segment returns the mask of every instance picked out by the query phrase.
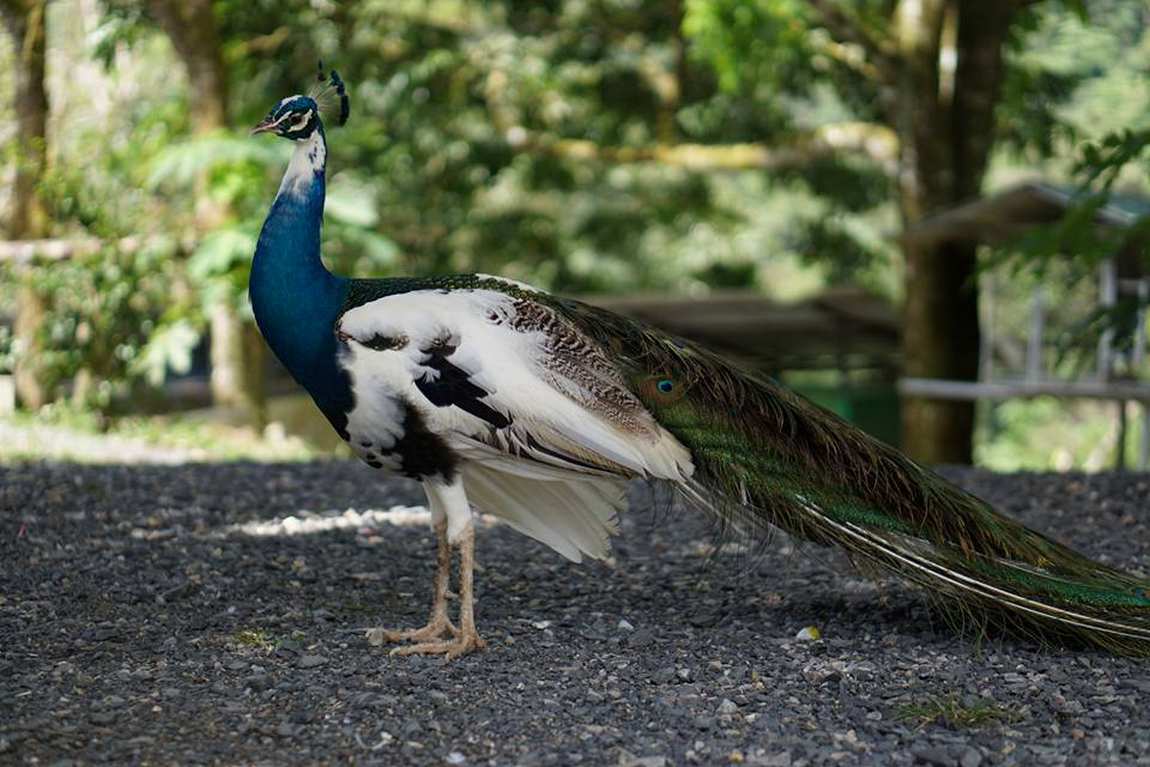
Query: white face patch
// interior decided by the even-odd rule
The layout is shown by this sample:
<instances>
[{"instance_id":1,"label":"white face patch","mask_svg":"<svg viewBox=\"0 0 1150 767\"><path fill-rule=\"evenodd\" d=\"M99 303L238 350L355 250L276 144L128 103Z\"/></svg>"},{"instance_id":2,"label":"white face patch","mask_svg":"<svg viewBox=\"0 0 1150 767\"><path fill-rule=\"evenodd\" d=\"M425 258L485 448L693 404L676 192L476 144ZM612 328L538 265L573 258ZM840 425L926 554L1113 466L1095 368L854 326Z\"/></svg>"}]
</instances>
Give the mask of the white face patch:
<instances>
[{"instance_id":1,"label":"white face patch","mask_svg":"<svg viewBox=\"0 0 1150 767\"><path fill-rule=\"evenodd\" d=\"M267 129L283 130L291 132L302 130L308 123L314 113L313 109L309 109L302 114L290 111L285 113L268 125ZM274 114L288 103L294 100L304 98L297 94L280 100L272 111Z\"/></svg>"},{"instance_id":2,"label":"white face patch","mask_svg":"<svg viewBox=\"0 0 1150 767\"><path fill-rule=\"evenodd\" d=\"M311 119L314 112L310 109L297 118L288 126L287 131L292 132L302 130L307 126Z\"/></svg>"},{"instance_id":3,"label":"white face patch","mask_svg":"<svg viewBox=\"0 0 1150 767\"><path fill-rule=\"evenodd\" d=\"M278 118L272 122L266 125L265 130L278 130L282 124L292 116L292 113L288 112Z\"/></svg>"}]
</instances>

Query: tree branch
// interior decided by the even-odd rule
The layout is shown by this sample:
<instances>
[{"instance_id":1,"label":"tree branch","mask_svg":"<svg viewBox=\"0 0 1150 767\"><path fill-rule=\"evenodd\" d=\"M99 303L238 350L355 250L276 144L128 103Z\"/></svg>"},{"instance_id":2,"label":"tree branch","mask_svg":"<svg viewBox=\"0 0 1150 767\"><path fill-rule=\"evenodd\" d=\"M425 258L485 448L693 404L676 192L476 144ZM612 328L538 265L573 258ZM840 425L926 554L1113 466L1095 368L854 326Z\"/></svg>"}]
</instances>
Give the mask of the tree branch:
<instances>
[{"instance_id":1,"label":"tree branch","mask_svg":"<svg viewBox=\"0 0 1150 767\"><path fill-rule=\"evenodd\" d=\"M462 36L476 36L492 31L493 27L488 19L481 17L476 12L454 13L436 12L432 10L416 11L393 7L387 4L375 4L366 11L377 23L386 21L410 24Z\"/></svg>"},{"instance_id":2,"label":"tree branch","mask_svg":"<svg viewBox=\"0 0 1150 767\"><path fill-rule=\"evenodd\" d=\"M820 127L780 145L772 146L760 143L745 143L718 145L686 143L660 143L642 146L604 146L588 140L566 138L530 131L520 124L518 112L509 104L505 94L510 80L504 71L495 69L488 73L484 86L484 96L493 124L515 151L569 160L621 164L657 163L697 172L750 170L780 170L802 168L817 160L836 155L856 153L875 161L889 177L896 174L899 149L897 135L885 125L861 122L839 123Z\"/></svg>"},{"instance_id":3,"label":"tree branch","mask_svg":"<svg viewBox=\"0 0 1150 767\"><path fill-rule=\"evenodd\" d=\"M272 32L243 41L236 45L234 49L229 51L229 58L234 61L244 58L253 54L273 54L290 38L291 30L285 25L277 28Z\"/></svg>"},{"instance_id":4,"label":"tree branch","mask_svg":"<svg viewBox=\"0 0 1150 767\"><path fill-rule=\"evenodd\" d=\"M883 77L878 67L867 60L865 52L860 46L839 42L833 39L823 30L817 30L811 36L810 41L817 52L830 59L849 68L872 82L883 83Z\"/></svg>"},{"instance_id":5,"label":"tree branch","mask_svg":"<svg viewBox=\"0 0 1150 767\"><path fill-rule=\"evenodd\" d=\"M830 35L840 43L858 46L864 53L877 79L888 84L896 82L898 74L898 55L896 47L892 41L870 28L854 14L843 7L835 0L810 0L810 4L815 11L820 22Z\"/></svg>"},{"instance_id":6,"label":"tree branch","mask_svg":"<svg viewBox=\"0 0 1150 767\"><path fill-rule=\"evenodd\" d=\"M855 122L824 126L778 146L755 143L715 145L685 143L638 146L603 146L587 140L562 138L532 133L516 125L504 133L508 143L518 151L570 160L620 164L657 163L697 172L756 170L785 170L805 167L817 160L837 155L859 154L879 164L888 175L895 174L898 152L898 141L893 131L882 125Z\"/></svg>"},{"instance_id":7,"label":"tree branch","mask_svg":"<svg viewBox=\"0 0 1150 767\"><path fill-rule=\"evenodd\" d=\"M131 254L148 247L164 247L172 245L180 252L187 253L195 249L195 241L187 237L175 239L171 237L140 235L133 235L114 240L105 240L94 237L84 237L53 239L37 239L0 241L0 261L20 265L49 261L60 261L92 255L109 248L121 254Z\"/></svg>"}]
</instances>

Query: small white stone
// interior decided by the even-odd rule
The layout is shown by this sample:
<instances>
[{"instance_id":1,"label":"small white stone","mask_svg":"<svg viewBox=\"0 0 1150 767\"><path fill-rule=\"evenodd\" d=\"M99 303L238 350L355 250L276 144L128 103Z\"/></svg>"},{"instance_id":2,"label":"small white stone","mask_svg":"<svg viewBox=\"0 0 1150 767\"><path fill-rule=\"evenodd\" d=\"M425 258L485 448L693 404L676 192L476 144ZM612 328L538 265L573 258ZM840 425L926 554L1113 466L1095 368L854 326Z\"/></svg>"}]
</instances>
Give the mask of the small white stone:
<instances>
[{"instance_id":1,"label":"small white stone","mask_svg":"<svg viewBox=\"0 0 1150 767\"><path fill-rule=\"evenodd\" d=\"M548 628L552 625L552 621L544 620L542 621L537 621L532 623L533 627L539 630L544 630Z\"/></svg>"},{"instance_id":2,"label":"small white stone","mask_svg":"<svg viewBox=\"0 0 1150 767\"><path fill-rule=\"evenodd\" d=\"M453 751L447 755L446 760L448 764L455 765L465 764L466 758L461 752Z\"/></svg>"},{"instance_id":3,"label":"small white stone","mask_svg":"<svg viewBox=\"0 0 1150 767\"><path fill-rule=\"evenodd\" d=\"M634 626L630 622L625 619L620 619L617 625L617 628L622 631L627 631L629 632L634 630Z\"/></svg>"},{"instance_id":4,"label":"small white stone","mask_svg":"<svg viewBox=\"0 0 1150 767\"><path fill-rule=\"evenodd\" d=\"M626 761L620 760L619 764L629 767L666 767L666 758L658 755L635 758L633 757Z\"/></svg>"}]
</instances>

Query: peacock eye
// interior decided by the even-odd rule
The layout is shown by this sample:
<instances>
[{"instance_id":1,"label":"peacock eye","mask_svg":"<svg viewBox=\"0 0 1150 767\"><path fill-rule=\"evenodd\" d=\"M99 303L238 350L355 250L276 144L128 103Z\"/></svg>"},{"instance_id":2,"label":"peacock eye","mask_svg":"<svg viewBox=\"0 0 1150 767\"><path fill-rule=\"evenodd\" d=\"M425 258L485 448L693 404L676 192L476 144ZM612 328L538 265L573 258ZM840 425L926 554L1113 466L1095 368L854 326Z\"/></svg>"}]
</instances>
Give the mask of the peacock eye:
<instances>
[{"instance_id":1,"label":"peacock eye","mask_svg":"<svg viewBox=\"0 0 1150 767\"><path fill-rule=\"evenodd\" d=\"M658 390L663 393L670 393L674 390L674 385L672 381L668 379L663 379L657 382L657 386Z\"/></svg>"}]
</instances>

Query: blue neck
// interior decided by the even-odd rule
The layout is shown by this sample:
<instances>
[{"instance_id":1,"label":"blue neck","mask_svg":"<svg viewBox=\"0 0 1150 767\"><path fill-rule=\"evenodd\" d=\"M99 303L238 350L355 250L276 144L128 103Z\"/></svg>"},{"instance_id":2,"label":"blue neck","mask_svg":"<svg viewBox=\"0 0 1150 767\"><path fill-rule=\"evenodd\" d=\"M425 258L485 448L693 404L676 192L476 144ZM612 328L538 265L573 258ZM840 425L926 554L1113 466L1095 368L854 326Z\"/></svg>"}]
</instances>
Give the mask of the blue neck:
<instances>
[{"instance_id":1,"label":"blue neck","mask_svg":"<svg viewBox=\"0 0 1150 767\"><path fill-rule=\"evenodd\" d=\"M249 292L257 324L276 357L308 392L340 432L346 427L346 415L353 403L348 376L338 365L334 325L340 313L347 290L347 280L331 274L321 262L320 239L324 206L326 145L321 126L309 139L298 142L277 196L261 231L251 269Z\"/></svg>"}]
</instances>

